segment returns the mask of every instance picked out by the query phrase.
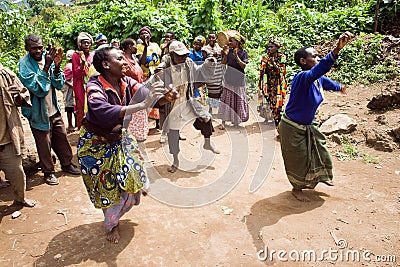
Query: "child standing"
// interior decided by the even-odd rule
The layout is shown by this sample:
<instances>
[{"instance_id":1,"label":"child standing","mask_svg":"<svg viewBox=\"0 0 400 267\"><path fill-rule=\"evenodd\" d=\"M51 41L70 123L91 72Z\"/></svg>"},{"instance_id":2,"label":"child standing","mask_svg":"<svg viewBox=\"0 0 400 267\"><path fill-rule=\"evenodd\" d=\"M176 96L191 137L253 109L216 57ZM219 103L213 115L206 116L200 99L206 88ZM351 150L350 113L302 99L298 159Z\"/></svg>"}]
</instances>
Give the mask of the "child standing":
<instances>
[{"instance_id":1,"label":"child standing","mask_svg":"<svg viewBox=\"0 0 400 267\"><path fill-rule=\"evenodd\" d=\"M64 98L65 111L67 114L68 123L67 132L72 132L76 130L76 129L73 125L72 121L72 117L74 114L75 122L75 126L76 124L76 118L74 112L74 101L73 88L72 59L72 55L73 55L75 51L73 50L68 50L66 54L67 62L67 63L64 69L65 81L65 83L62 89L63 94Z\"/></svg>"}]
</instances>

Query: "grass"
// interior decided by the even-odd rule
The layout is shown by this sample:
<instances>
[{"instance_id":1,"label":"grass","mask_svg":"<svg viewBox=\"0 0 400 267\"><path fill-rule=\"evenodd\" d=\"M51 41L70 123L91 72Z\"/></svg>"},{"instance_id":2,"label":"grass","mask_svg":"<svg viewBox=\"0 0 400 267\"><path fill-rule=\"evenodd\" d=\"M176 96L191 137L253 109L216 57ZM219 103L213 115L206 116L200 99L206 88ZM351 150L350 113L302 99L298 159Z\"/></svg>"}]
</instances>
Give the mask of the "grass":
<instances>
[{"instance_id":1,"label":"grass","mask_svg":"<svg viewBox=\"0 0 400 267\"><path fill-rule=\"evenodd\" d=\"M346 140L343 140L341 149L337 149L335 153L334 154L340 161L353 160L358 160L363 159L361 160L365 163L370 163L374 164L379 163L381 159L379 157L375 157L368 154L367 152L360 150L356 147L350 142Z\"/></svg>"}]
</instances>

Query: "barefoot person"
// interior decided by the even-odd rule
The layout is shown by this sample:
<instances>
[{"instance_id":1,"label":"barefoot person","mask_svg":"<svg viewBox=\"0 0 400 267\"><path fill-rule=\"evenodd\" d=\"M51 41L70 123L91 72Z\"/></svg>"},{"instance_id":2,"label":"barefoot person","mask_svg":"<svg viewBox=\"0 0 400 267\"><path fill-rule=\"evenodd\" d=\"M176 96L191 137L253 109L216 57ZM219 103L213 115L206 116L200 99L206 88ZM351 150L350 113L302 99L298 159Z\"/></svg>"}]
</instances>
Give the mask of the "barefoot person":
<instances>
[{"instance_id":1,"label":"barefoot person","mask_svg":"<svg viewBox=\"0 0 400 267\"><path fill-rule=\"evenodd\" d=\"M121 51L113 47L105 47L96 51L93 60L93 65L100 74L91 77L87 85L88 111L81 127L78 145L78 158L84 183L87 189L90 199L96 208L102 208L105 219L105 228L107 232L107 239L112 243L118 243L120 236L118 227L120 218L134 206L140 204L140 197L143 191L148 185L148 181L136 140L126 129L121 129L124 117L138 111L152 106L157 99L164 97L158 102L173 101L171 90L163 97L164 88L153 84L154 91L150 93L148 89L129 77L125 77L128 63L124 59ZM131 101L137 104L130 105Z\"/></svg>"},{"instance_id":2,"label":"barefoot person","mask_svg":"<svg viewBox=\"0 0 400 267\"><path fill-rule=\"evenodd\" d=\"M36 201L25 198L26 183L26 179L22 164L21 150L24 140L24 134L19 111L17 107L23 105L29 106L29 92L22 84L16 75L10 70L3 67L0 62L0 170L4 171L6 177L10 182L14 195L14 204L30 207L35 206Z\"/></svg>"},{"instance_id":3,"label":"barefoot person","mask_svg":"<svg viewBox=\"0 0 400 267\"><path fill-rule=\"evenodd\" d=\"M76 126L80 129L84 115L85 111L85 85L88 79L90 66L91 66L94 53L90 51L93 43L92 36L85 32L81 32L77 39L78 50L73 54L71 62L72 62L73 88L75 98L76 118ZM96 42L98 41L96 37Z\"/></svg>"},{"instance_id":4,"label":"barefoot person","mask_svg":"<svg viewBox=\"0 0 400 267\"><path fill-rule=\"evenodd\" d=\"M293 187L292 192L295 197L300 201L308 202L309 198L303 193L303 189L313 189L320 181L330 186L333 178L332 169L332 161L328 150L326 146L326 138L319 130L317 125L314 121L314 117L317 109L323 100L323 90L339 91L344 94L346 93L346 87L324 76L331 68L338 56L339 52L349 41L353 36L350 32L346 32L341 35L335 48L324 58L320 59L315 49L311 47L306 47L300 48L294 55L295 62L303 69L293 78L290 98L281 121L279 125L281 138L281 148L287 176Z\"/></svg>"},{"instance_id":5,"label":"barefoot person","mask_svg":"<svg viewBox=\"0 0 400 267\"><path fill-rule=\"evenodd\" d=\"M267 123L269 118L268 110L271 110L276 127L278 127L281 117L282 107L283 107L287 89L286 74L286 56L278 49L282 46L278 40L271 38L268 45L268 52L267 56L262 56L260 67L260 77L258 85L258 98L259 104L257 108L261 117L263 117Z\"/></svg>"},{"instance_id":6,"label":"barefoot person","mask_svg":"<svg viewBox=\"0 0 400 267\"><path fill-rule=\"evenodd\" d=\"M164 129L168 132L168 140L169 150L173 157L173 164L167 170L173 174L179 167L179 156L180 148L179 144L180 136L179 132L188 121L195 119L193 125L204 137L204 143L203 148L211 151L216 154L220 153L218 149L212 144L210 138L214 130L211 119L211 114L199 103L192 101L194 93L194 85L196 81L206 81L214 71L215 67L211 59L207 59L204 64L200 65L195 64L188 56L190 52L182 42L174 41L169 45L170 62L164 65L163 70L156 74L166 85L172 85L177 88L178 93L176 101L162 107L160 115L162 113L161 121L162 125L165 123Z\"/></svg>"},{"instance_id":7,"label":"barefoot person","mask_svg":"<svg viewBox=\"0 0 400 267\"><path fill-rule=\"evenodd\" d=\"M65 83L63 86L62 90L64 98L64 101L65 111L67 114L67 119L68 123L67 132L72 132L76 130L77 129L73 126L72 117L74 117L75 123L76 126L76 117L74 113L74 105L73 84L73 78L72 61L72 57L75 52L74 50L68 50L66 54L67 62L64 69Z\"/></svg>"}]
</instances>

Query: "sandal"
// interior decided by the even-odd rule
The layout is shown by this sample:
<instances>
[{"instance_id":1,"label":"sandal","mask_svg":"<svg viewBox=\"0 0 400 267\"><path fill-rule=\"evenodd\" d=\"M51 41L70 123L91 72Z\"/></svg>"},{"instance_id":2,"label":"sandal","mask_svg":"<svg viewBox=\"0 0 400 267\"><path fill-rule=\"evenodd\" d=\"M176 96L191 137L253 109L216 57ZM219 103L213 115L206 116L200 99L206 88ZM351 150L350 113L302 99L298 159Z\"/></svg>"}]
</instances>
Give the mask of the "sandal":
<instances>
[{"instance_id":1,"label":"sandal","mask_svg":"<svg viewBox=\"0 0 400 267\"><path fill-rule=\"evenodd\" d=\"M172 165L166 170L171 173L177 172L175 171L179 168L177 166L173 165Z\"/></svg>"},{"instance_id":2,"label":"sandal","mask_svg":"<svg viewBox=\"0 0 400 267\"><path fill-rule=\"evenodd\" d=\"M58 179L57 178L54 174L49 174L51 175L45 175L44 180L45 178L45 182L49 185L58 185L59 183Z\"/></svg>"}]
</instances>

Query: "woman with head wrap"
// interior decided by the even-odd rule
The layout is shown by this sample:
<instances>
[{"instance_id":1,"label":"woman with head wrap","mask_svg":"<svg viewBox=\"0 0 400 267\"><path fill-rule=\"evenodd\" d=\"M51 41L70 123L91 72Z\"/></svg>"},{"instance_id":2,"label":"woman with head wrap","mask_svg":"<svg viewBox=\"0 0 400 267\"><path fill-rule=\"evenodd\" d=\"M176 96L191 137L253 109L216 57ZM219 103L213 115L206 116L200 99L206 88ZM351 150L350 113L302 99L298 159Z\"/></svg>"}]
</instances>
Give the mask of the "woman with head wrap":
<instances>
[{"instance_id":1,"label":"woman with head wrap","mask_svg":"<svg viewBox=\"0 0 400 267\"><path fill-rule=\"evenodd\" d=\"M287 89L286 74L286 56L282 53L278 51L281 46L280 41L270 38L268 46L268 52L267 56L262 56L260 67L260 77L258 85L258 98L259 102L258 109L261 117L265 118L266 123L268 120L268 110L270 109L272 112L273 119L277 128L281 118L281 114Z\"/></svg>"},{"instance_id":2,"label":"woman with head wrap","mask_svg":"<svg viewBox=\"0 0 400 267\"><path fill-rule=\"evenodd\" d=\"M76 115L76 125L79 129L82 124L82 120L84 116L85 96L85 91L84 87L88 79L88 70L92 63L94 54L90 52L93 43L92 36L85 32L81 32L78 37L77 41L78 51L75 52L72 57L72 63L73 85L75 97Z\"/></svg>"},{"instance_id":3,"label":"woman with head wrap","mask_svg":"<svg viewBox=\"0 0 400 267\"><path fill-rule=\"evenodd\" d=\"M161 50L158 44L151 42L151 32L149 27L142 27L139 32L139 37L141 41L137 46L137 57L139 58L139 62L144 74L145 80L146 80L153 74L155 69L160 63Z\"/></svg>"},{"instance_id":4,"label":"woman with head wrap","mask_svg":"<svg viewBox=\"0 0 400 267\"><path fill-rule=\"evenodd\" d=\"M206 40L203 36L199 35L194 40L193 44L193 48L190 49L190 52L189 57L198 65L199 65L205 62L203 61L205 60L203 54L201 50L202 50L203 46L205 46L206 42Z\"/></svg>"},{"instance_id":5,"label":"woman with head wrap","mask_svg":"<svg viewBox=\"0 0 400 267\"><path fill-rule=\"evenodd\" d=\"M107 44L107 40L108 40L106 36L101 33L95 38L96 45L96 49L97 48L104 44Z\"/></svg>"},{"instance_id":6,"label":"woman with head wrap","mask_svg":"<svg viewBox=\"0 0 400 267\"><path fill-rule=\"evenodd\" d=\"M224 130L226 121L231 121L234 126L238 126L240 122L246 122L249 117L249 113L247 95L245 85L245 75L244 70L248 62L248 55L247 51L243 49L246 39L238 33L237 33L229 37L229 43L223 47L222 55L223 55L222 63L227 65L227 67L223 79L223 87L221 97L221 105L218 112L218 118L222 120L222 124L220 128Z\"/></svg>"},{"instance_id":7,"label":"woman with head wrap","mask_svg":"<svg viewBox=\"0 0 400 267\"><path fill-rule=\"evenodd\" d=\"M147 81L151 75L153 75L155 70L161 61L161 53L162 53L161 49L157 43L150 42L151 38L151 32L149 26L144 26L139 31L139 37L141 41L137 46L137 57L139 58L139 62L144 74L144 81ZM158 129L160 128L159 123L160 118L159 109L153 108L149 114L149 118L156 119L156 128Z\"/></svg>"},{"instance_id":8,"label":"woman with head wrap","mask_svg":"<svg viewBox=\"0 0 400 267\"><path fill-rule=\"evenodd\" d=\"M96 208L102 208L107 238L112 243L118 243L120 236L118 224L121 217L135 205L139 205L142 192L149 184L145 169L135 137L122 127L124 121L131 114L152 106L156 102L163 104L174 100L172 90L167 91L159 84L153 83L151 91L146 87L129 77L126 77L127 63L124 59L121 51L113 47L105 47L96 51L93 60L93 65L100 74L91 77L87 85L88 110L81 129L77 149L77 153L83 179L85 185L91 201Z\"/></svg>"}]
</instances>

